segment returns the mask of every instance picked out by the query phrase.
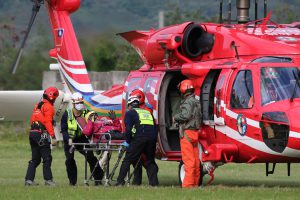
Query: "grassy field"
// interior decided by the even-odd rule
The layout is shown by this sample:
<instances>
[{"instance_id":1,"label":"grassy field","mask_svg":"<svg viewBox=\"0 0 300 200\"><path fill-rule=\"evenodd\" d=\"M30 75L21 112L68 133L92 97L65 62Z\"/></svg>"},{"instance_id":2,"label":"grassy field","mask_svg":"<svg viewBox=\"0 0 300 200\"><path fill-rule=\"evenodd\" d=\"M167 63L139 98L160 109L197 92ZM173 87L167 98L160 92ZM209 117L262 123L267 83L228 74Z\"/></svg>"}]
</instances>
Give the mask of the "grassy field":
<instances>
[{"instance_id":1,"label":"grassy field","mask_svg":"<svg viewBox=\"0 0 300 200\"><path fill-rule=\"evenodd\" d=\"M58 199L142 199L226 199L297 199L300 194L300 169L299 164L292 164L291 169L291 176L287 177L286 165L280 163L276 168L275 174L265 177L265 164L229 164L219 167L215 173L215 180L212 185L207 187L187 190L179 188L177 175L178 163L172 162L158 161L160 186L155 188L147 187L147 177L143 179L143 186L138 187L128 186L123 187L85 186L83 182L84 178L84 161L82 156L76 153L76 157L78 168L78 185L75 187L69 187L64 162L64 153L62 148L57 148L53 150L53 161L52 170L57 186L51 188L43 185L42 166L37 167L36 181L41 185L34 187L24 187L24 177L31 154L26 132L22 128L18 127L0 124L0 199ZM204 180L208 182L208 176ZM118 174L118 169L116 175Z\"/></svg>"}]
</instances>

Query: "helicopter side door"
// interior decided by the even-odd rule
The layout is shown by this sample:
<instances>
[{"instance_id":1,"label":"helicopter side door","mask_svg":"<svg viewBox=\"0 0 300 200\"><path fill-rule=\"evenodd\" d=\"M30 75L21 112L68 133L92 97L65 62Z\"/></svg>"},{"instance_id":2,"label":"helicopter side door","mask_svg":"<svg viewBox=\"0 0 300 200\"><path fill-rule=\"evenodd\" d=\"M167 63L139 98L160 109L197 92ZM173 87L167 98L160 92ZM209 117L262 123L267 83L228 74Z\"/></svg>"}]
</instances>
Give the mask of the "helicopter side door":
<instances>
[{"instance_id":1,"label":"helicopter side door","mask_svg":"<svg viewBox=\"0 0 300 200\"><path fill-rule=\"evenodd\" d=\"M141 87L143 80L143 73L138 71L134 71L130 73L127 78L124 85L125 85L124 90L122 97L122 119L124 119L125 114L127 110L127 100L131 91L135 89L137 89Z\"/></svg>"},{"instance_id":2,"label":"helicopter side door","mask_svg":"<svg viewBox=\"0 0 300 200\"><path fill-rule=\"evenodd\" d=\"M228 86L228 82L233 70L231 69L223 69L220 74L217 82L215 90L214 107L214 124L220 126L225 125L226 112L225 101L225 100L227 96Z\"/></svg>"},{"instance_id":3,"label":"helicopter side door","mask_svg":"<svg viewBox=\"0 0 300 200\"><path fill-rule=\"evenodd\" d=\"M226 131L224 132L229 141L233 141L239 148L243 145L244 149L243 151L239 151L239 159L246 159L243 161L248 161L255 157L255 152L251 151L251 148L248 149L249 146L251 147L255 145L255 141L261 141L261 132L259 126L260 113L257 107L256 103L259 96L259 92L258 71L256 66L250 65L242 65L239 69L234 71L231 79L228 86L228 95L226 99L226 118L225 116Z\"/></svg>"}]
</instances>

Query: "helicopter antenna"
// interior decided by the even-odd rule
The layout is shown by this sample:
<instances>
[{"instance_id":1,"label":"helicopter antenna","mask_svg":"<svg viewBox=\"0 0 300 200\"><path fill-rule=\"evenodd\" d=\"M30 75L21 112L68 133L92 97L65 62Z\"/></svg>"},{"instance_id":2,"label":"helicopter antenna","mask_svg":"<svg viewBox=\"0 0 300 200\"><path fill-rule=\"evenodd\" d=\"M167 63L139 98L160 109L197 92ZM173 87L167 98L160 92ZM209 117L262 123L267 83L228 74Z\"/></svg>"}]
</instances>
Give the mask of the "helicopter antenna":
<instances>
[{"instance_id":1,"label":"helicopter antenna","mask_svg":"<svg viewBox=\"0 0 300 200\"><path fill-rule=\"evenodd\" d=\"M219 23L222 24L223 22L223 16L222 18L223 12L222 14L223 6L223 0L220 0L220 5L219 18Z\"/></svg>"},{"instance_id":2,"label":"helicopter antenna","mask_svg":"<svg viewBox=\"0 0 300 200\"><path fill-rule=\"evenodd\" d=\"M228 3L228 15L227 20L228 24L231 24L231 0L229 0Z\"/></svg>"},{"instance_id":3,"label":"helicopter antenna","mask_svg":"<svg viewBox=\"0 0 300 200\"><path fill-rule=\"evenodd\" d=\"M255 21L257 21L258 17L258 0L255 0Z\"/></svg>"},{"instance_id":4,"label":"helicopter antenna","mask_svg":"<svg viewBox=\"0 0 300 200\"><path fill-rule=\"evenodd\" d=\"M236 56L235 56L239 62L239 56L237 47L234 41L232 41L231 45L231 49L234 48Z\"/></svg>"},{"instance_id":5,"label":"helicopter antenna","mask_svg":"<svg viewBox=\"0 0 300 200\"><path fill-rule=\"evenodd\" d=\"M267 0L264 0L264 18L266 18L267 14Z\"/></svg>"},{"instance_id":6,"label":"helicopter antenna","mask_svg":"<svg viewBox=\"0 0 300 200\"><path fill-rule=\"evenodd\" d=\"M20 48L18 52L14 63L11 69L11 73L14 74L15 74L21 57L22 56L25 44L31 29L41 5L43 2L43 0L31 0L34 4L32 8L32 14L26 31L25 36L21 44Z\"/></svg>"}]
</instances>

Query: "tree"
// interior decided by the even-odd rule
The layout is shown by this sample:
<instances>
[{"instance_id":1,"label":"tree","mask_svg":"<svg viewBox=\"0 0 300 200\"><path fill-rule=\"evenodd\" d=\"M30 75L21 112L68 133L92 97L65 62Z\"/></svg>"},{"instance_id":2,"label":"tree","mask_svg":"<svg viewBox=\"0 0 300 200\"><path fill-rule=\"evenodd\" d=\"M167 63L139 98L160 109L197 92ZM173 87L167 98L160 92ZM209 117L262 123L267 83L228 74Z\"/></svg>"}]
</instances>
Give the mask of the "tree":
<instances>
[{"instance_id":1,"label":"tree","mask_svg":"<svg viewBox=\"0 0 300 200\"><path fill-rule=\"evenodd\" d=\"M283 6L279 6L274 9L275 19L276 22L279 23L289 23L297 21L297 18L298 20L300 16L298 12L293 8L290 5L286 4L281 5Z\"/></svg>"},{"instance_id":2,"label":"tree","mask_svg":"<svg viewBox=\"0 0 300 200\"><path fill-rule=\"evenodd\" d=\"M30 90L37 90L42 89L42 77L43 71L47 69L49 65L49 58L48 54L49 44L49 40L45 35L43 27L38 27L37 31L37 35L33 38L34 42L34 45L27 45L24 50L24 53L19 64L18 70L15 75L11 75L10 71L18 50L20 43L20 38L24 37L22 36L22 30L20 34L15 30L13 20L6 23L7 24L2 24L2 27L0 35L0 61L1 65L0 76L0 90L13 90L17 89Z\"/></svg>"},{"instance_id":3,"label":"tree","mask_svg":"<svg viewBox=\"0 0 300 200\"><path fill-rule=\"evenodd\" d=\"M110 35L101 35L89 41L85 41L84 43L80 42L82 46L83 57L85 58L85 62L87 66L88 70L97 71L102 71L123 70L128 71L132 69L135 69L142 64L141 60L136 52L129 44L119 40L115 40L115 38Z\"/></svg>"},{"instance_id":4,"label":"tree","mask_svg":"<svg viewBox=\"0 0 300 200\"><path fill-rule=\"evenodd\" d=\"M174 4L169 2L167 7L172 8L172 10L170 10L166 11L166 17L165 15L166 21L166 26L175 24L179 24L188 21L200 22L204 22L208 21L208 18L201 13L203 12L199 9L195 10L186 10L182 7L181 6L180 8L178 4ZM213 19L212 17L211 19Z\"/></svg>"}]
</instances>

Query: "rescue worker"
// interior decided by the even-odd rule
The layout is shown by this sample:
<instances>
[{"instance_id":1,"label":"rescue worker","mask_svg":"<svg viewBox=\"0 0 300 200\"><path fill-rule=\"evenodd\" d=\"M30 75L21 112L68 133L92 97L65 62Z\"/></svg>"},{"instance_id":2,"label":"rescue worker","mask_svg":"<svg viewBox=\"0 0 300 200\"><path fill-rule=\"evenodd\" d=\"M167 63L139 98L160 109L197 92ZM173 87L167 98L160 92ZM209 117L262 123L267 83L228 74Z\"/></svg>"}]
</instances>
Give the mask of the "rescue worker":
<instances>
[{"instance_id":1,"label":"rescue worker","mask_svg":"<svg viewBox=\"0 0 300 200\"><path fill-rule=\"evenodd\" d=\"M51 169L52 159L50 146L51 142L51 138L55 138L53 123L54 109L53 105L56 99L59 95L58 89L54 87L48 87L44 92L42 101L35 105L33 112L30 119L31 127L29 138L32 154L32 158L29 163L25 179L25 185L30 186L37 185L34 181L36 169L41 162L41 157L43 160L43 174L45 182L45 185L51 186L55 186L55 181L54 183Z\"/></svg>"},{"instance_id":2,"label":"rescue worker","mask_svg":"<svg viewBox=\"0 0 300 200\"><path fill-rule=\"evenodd\" d=\"M127 149L126 154L122 163L116 185L124 185L125 183L124 179L126 176L130 168L130 165L135 163L140 157L143 152L147 158L146 168L149 181L149 185L154 186L159 185L157 175L158 171L158 167L155 161L155 155L157 135L157 130L154 123L154 120L150 112L144 109L139 108L139 99L134 96L128 99L128 104L129 110L126 112L124 120L126 133L126 140L123 144Z\"/></svg>"},{"instance_id":3,"label":"rescue worker","mask_svg":"<svg viewBox=\"0 0 300 200\"><path fill-rule=\"evenodd\" d=\"M142 154L140 158L134 163L135 168L134 175L132 183L134 185L141 185L142 183L142 169L143 165L146 169L146 158L145 154ZM139 98L139 108L145 109L148 110L152 115L153 113L153 106L145 102L145 96L144 92L138 89L133 89L135 90L132 90L129 96L130 97L131 97L135 96Z\"/></svg>"},{"instance_id":4,"label":"rescue worker","mask_svg":"<svg viewBox=\"0 0 300 200\"><path fill-rule=\"evenodd\" d=\"M200 127L201 119L201 109L199 101L195 97L194 92L194 88L191 80L186 79L182 81L179 85L179 89L183 96L180 106L180 112L173 117L174 121L179 124L180 144L181 148L182 160L184 164L185 172L185 176L182 184L182 188L197 187L199 183L200 173L200 165L198 145L198 131Z\"/></svg>"},{"instance_id":5,"label":"rescue worker","mask_svg":"<svg viewBox=\"0 0 300 200\"><path fill-rule=\"evenodd\" d=\"M84 106L83 97L79 92L73 93L71 98L72 100L73 108L66 111L62 117L61 122L61 132L63 136L64 144L64 148L66 159L65 163L68 177L70 185L74 186L77 182L77 167L76 162L74 158L74 151L75 149L79 151L82 155L86 156L87 161L89 164L91 173L95 167L95 170L93 176L95 180L95 185L100 185L103 177L104 173L98 164L96 166L97 160L92 151L87 151L87 154L83 150L83 146L76 146L74 150L72 148L72 143L89 143L89 142L86 136L82 134L82 128L79 122L79 118L84 118L88 111Z\"/></svg>"}]
</instances>

